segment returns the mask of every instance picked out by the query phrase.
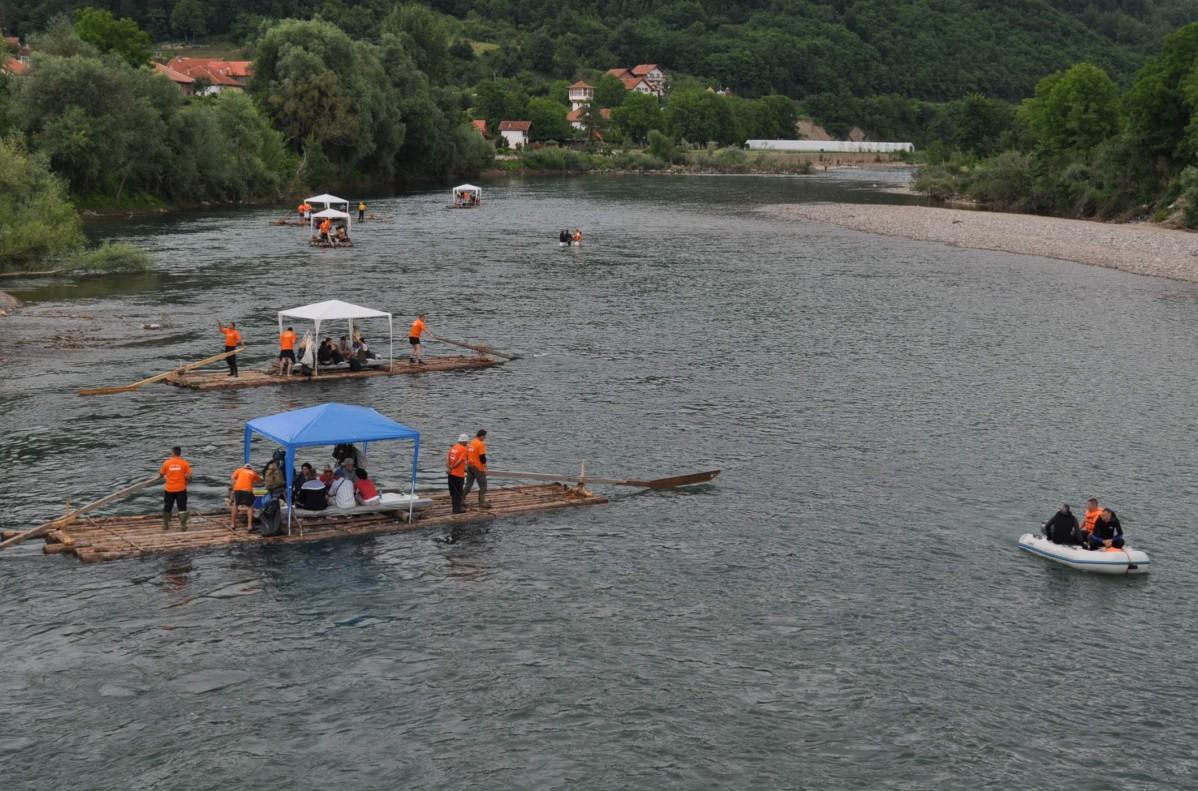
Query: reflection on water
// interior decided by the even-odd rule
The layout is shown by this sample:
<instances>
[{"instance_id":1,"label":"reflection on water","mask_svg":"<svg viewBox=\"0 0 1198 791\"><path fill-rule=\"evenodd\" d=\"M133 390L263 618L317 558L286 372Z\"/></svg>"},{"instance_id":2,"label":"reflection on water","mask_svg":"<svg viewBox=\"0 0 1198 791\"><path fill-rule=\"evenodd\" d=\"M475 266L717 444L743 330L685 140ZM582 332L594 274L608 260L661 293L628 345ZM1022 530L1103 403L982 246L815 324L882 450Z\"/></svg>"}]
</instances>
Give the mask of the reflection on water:
<instances>
[{"instance_id":1,"label":"reflection on water","mask_svg":"<svg viewBox=\"0 0 1198 791\"><path fill-rule=\"evenodd\" d=\"M443 454L456 435L486 427L493 464L510 468L648 478L722 467L715 483L682 492L614 492L608 505L495 521L481 526L298 546L237 548L84 567L24 547L1 558L0 591L8 600L0 690L6 787L147 787L183 781L197 788L796 787L1180 787L1191 774L1194 680L1185 672L1198 574L1184 562L1198 547L1188 522L1198 364L1198 288L1076 265L871 236L762 214L758 207L800 200L907 201L861 188L899 178L886 173L804 178L696 177L520 179L492 184L484 208L449 212L441 190L370 202L382 219L357 227L353 250L311 250L301 230L269 225L284 208L139 218L102 227L154 251L157 274L94 291L39 292L30 314L117 317L86 347L2 369L1 527L27 526L57 514L66 492L83 503L154 470L176 442L194 465L193 508L216 508L240 452L245 419L333 399L371 405L422 430L421 485L442 487ZM129 381L220 350L215 318L237 318L250 345L245 365L264 365L274 356L278 309L333 297L393 311L399 326L423 310L433 332L527 351L527 358L487 371L202 394L161 387L100 399L73 395L79 387ZM1154 573L1141 580L1096 579L1019 555L1014 541L1062 502L1096 494L1116 508L1133 542L1153 553ZM585 247L559 250L559 228L582 227ZM161 501L150 491L119 507L153 512ZM167 312L171 326L141 330Z\"/></svg>"}]
</instances>

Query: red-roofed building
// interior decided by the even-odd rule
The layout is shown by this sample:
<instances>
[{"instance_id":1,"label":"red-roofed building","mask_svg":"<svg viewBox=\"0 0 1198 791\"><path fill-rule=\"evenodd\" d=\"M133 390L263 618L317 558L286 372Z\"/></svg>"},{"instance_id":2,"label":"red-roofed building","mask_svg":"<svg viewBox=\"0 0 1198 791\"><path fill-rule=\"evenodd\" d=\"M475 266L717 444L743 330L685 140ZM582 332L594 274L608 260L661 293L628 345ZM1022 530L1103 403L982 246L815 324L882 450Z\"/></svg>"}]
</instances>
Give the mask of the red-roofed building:
<instances>
[{"instance_id":1,"label":"red-roofed building","mask_svg":"<svg viewBox=\"0 0 1198 791\"><path fill-rule=\"evenodd\" d=\"M571 104L572 111L576 111L584 107L592 101L594 94L593 86L581 80L568 87L568 97Z\"/></svg>"},{"instance_id":2,"label":"red-roofed building","mask_svg":"<svg viewBox=\"0 0 1198 791\"><path fill-rule=\"evenodd\" d=\"M566 119L575 130L584 130L583 118L586 110L585 106L567 113ZM601 117L606 120L610 120L611 116L611 112L610 108L601 108L600 113Z\"/></svg>"},{"instance_id":3,"label":"red-roofed building","mask_svg":"<svg viewBox=\"0 0 1198 791\"><path fill-rule=\"evenodd\" d=\"M485 138L489 138L485 119L475 119L471 121L471 125Z\"/></svg>"},{"instance_id":4,"label":"red-roofed building","mask_svg":"<svg viewBox=\"0 0 1198 791\"><path fill-rule=\"evenodd\" d=\"M522 148L529 143L529 133L531 126L531 121L523 120L504 120L499 123L498 131L508 147L514 149Z\"/></svg>"},{"instance_id":5,"label":"red-roofed building","mask_svg":"<svg viewBox=\"0 0 1198 791\"><path fill-rule=\"evenodd\" d=\"M194 95L195 87L195 82L194 78L173 69L168 66L158 63L153 63L152 66L156 72L166 77L176 84L183 94L189 96Z\"/></svg>"},{"instance_id":6,"label":"red-roofed building","mask_svg":"<svg viewBox=\"0 0 1198 791\"><path fill-rule=\"evenodd\" d=\"M202 88L196 91L199 95L219 94L222 90L244 90L252 73L252 61L230 61L210 59L175 57L165 65L170 69L192 78L193 80L204 84Z\"/></svg>"},{"instance_id":7,"label":"red-roofed building","mask_svg":"<svg viewBox=\"0 0 1198 791\"><path fill-rule=\"evenodd\" d=\"M6 74L13 75L26 74L29 68L28 64L14 57L7 57L0 67L0 71Z\"/></svg>"},{"instance_id":8,"label":"red-roofed building","mask_svg":"<svg viewBox=\"0 0 1198 791\"><path fill-rule=\"evenodd\" d=\"M666 93L666 77L663 71L655 64L638 64L630 69L620 68L607 69L607 74L621 80L626 90L653 95L663 98Z\"/></svg>"}]
</instances>

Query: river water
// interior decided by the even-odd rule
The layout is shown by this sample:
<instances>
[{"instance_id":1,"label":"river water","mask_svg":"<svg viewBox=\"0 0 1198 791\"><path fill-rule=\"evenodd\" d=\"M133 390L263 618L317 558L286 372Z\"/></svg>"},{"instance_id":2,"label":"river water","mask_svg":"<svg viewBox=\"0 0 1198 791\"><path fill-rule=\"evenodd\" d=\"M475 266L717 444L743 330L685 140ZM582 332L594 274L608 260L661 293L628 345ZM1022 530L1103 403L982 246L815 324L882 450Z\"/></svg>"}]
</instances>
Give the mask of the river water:
<instances>
[{"instance_id":1,"label":"river water","mask_svg":"<svg viewBox=\"0 0 1198 791\"><path fill-rule=\"evenodd\" d=\"M423 431L422 485L436 486L443 451L456 434L486 426L493 463L508 468L646 477L722 467L714 485L664 492L612 491L609 505L495 522L448 544L441 529L304 547L240 548L85 566L25 546L0 558L0 772L4 789L543 788L1181 788L1198 773L1194 626L1194 393L1198 386L1198 287L1061 262L885 238L775 217L762 208L802 200L903 201L869 189L887 174L798 178L590 178L496 182L478 212L445 211L443 190L374 201L354 251L309 250L298 229L269 226L282 209L176 215L96 224L95 235L132 240L155 253L153 274L18 288L32 306L3 326L11 359L1 369L0 526L21 528L151 473L176 441L196 468L192 508L217 507L247 418L331 400L370 405ZM393 311L402 325L424 309L434 332L520 350L527 358L487 371L201 394L160 386L106 398L78 398L76 388L123 383L220 350L216 319L238 319L257 365L271 354L277 309L334 297ZM1014 542L1066 500L1077 505L1093 493L1112 505L1155 569L1147 578L1095 578L1019 554ZM581 225L585 247L559 251L556 232ZM154 511L159 499L150 492L115 510ZM377 349L387 329L366 327ZM375 471L392 460L379 445Z\"/></svg>"}]
</instances>

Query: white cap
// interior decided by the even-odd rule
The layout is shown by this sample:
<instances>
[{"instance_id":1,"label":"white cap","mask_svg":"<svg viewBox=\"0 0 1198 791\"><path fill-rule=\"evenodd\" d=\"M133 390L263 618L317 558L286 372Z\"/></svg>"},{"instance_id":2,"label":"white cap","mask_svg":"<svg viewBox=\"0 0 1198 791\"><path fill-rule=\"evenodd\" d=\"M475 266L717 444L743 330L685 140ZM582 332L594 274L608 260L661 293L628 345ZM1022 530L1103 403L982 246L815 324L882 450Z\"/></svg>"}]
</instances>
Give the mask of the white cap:
<instances>
[{"instance_id":1,"label":"white cap","mask_svg":"<svg viewBox=\"0 0 1198 791\"><path fill-rule=\"evenodd\" d=\"M457 442L464 443L468 443L470 440L470 436L464 433L458 436Z\"/></svg>"}]
</instances>

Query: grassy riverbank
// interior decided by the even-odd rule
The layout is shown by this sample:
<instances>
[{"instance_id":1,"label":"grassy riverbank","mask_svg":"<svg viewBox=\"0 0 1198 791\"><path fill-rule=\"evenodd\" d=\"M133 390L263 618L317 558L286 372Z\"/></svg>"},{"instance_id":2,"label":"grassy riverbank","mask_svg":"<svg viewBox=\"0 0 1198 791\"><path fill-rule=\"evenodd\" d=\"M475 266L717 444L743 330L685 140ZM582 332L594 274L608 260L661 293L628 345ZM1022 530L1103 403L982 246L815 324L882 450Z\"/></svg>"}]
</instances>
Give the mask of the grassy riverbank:
<instances>
[{"instance_id":1,"label":"grassy riverbank","mask_svg":"<svg viewBox=\"0 0 1198 791\"><path fill-rule=\"evenodd\" d=\"M750 151L734 146L718 148L691 149L669 146L661 146L642 149L621 149L590 151L552 147L526 151L508 158L499 158L487 175L522 174L551 175L557 174L688 173L778 175L803 175L839 167L907 167L906 162L883 155L843 155Z\"/></svg>"}]
</instances>

